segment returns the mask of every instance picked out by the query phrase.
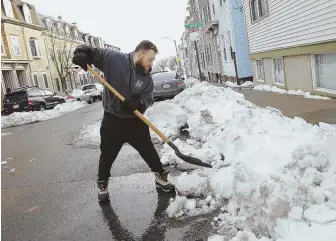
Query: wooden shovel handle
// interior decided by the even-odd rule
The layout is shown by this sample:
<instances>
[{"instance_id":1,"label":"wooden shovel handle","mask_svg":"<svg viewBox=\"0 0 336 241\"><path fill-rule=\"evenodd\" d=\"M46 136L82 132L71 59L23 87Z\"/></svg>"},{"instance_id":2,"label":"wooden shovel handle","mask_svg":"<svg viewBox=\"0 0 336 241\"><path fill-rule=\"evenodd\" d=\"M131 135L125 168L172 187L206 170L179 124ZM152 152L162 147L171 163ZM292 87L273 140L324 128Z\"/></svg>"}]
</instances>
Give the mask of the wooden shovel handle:
<instances>
[{"instance_id":1,"label":"wooden shovel handle","mask_svg":"<svg viewBox=\"0 0 336 241\"><path fill-rule=\"evenodd\" d=\"M168 144L170 141L160 130L145 117L137 110L134 111L134 112L138 118L139 118L147 125L158 135L164 140L164 142ZM116 96L123 102L126 99L116 90L103 78L94 70L93 70L91 66L87 65L88 70L92 72L92 74L96 76L100 82L104 85Z\"/></svg>"}]
</instances>

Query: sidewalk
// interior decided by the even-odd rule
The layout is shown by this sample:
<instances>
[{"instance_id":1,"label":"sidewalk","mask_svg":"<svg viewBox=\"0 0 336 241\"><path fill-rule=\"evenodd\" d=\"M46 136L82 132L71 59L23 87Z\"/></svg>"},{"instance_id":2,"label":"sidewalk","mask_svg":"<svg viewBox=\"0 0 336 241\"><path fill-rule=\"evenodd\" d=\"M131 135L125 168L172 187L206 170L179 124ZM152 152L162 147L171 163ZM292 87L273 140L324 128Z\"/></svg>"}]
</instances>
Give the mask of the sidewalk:
<instances>
[{"instance_id":1,"label":"sidewalk","mask_svg":"<svg viewBox=\"0 0 336 241\"><path fill-rule=\"evenodd\" d=\"M315 124L321 122L332 124L336 124L336 100L321 100L302 98L304 97L285 94L280 94L272 92L268 92L253 90L251 88L239 89L233 88L238 92L244 94L245 98L250 101L257 105L264 107L270 106L281 110L284 115L291 117L297 116L302 118L311 123ZM215 86L226 87L226 85L222 84L213 83Z\"/></svg>"}]
</instances>

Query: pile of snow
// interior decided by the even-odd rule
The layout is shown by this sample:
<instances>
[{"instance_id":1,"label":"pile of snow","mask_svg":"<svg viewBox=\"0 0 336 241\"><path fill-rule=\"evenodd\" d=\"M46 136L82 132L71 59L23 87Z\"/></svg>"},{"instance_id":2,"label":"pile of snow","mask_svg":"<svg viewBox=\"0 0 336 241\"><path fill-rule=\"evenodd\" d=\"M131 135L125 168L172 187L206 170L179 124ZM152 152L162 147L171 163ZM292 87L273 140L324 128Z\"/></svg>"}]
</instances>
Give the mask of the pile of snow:
<instances>
[{"instance_id":1,"label":"pile of snow","mask_svg":"<svg viewBox=\"0 0 336 241\"><path fill-rule=\"evenodd\" d=\"M197 83L201 83L200 82L198 79L191 77L186 79L185 78L184 83L185 83L187 87L191 87Z\"/></svg>"},{"instance_id":2,"label":"pile of snow","mask_svg":"<svg viewBox=\"0 0 336 241\"><path fill-rule=\"evenodd\" d=\"M171 138L178 137L180 126L187 123L189 127L190 138L185 142L179 140L173 141L184 154L196 156L205 162L213 165L213 169L198 168L188 173L184 172L169 176L170 181L176 185L179 195L169 205L167 212L170 217L180 217L184 215L193 215L212 211L221 207L221 213L213 222L214 229L227 240L276 240L280 241L299 240L336 240L336 126L326 124L312 125L300 118L285 118L280 111L272 108L261 108L244 99L244 96L228 88L219 88L206 83L200 83L186 90L172 100L156 103L146 114L158 128ZM166 145L161 151L162 163L177 163L186 168L193 168L178 159L170 147Z\"/></svg>"},{"instance_id":3,"label":"pile of snow","mask_svg":"<svg viewBox=\"0 0 336 241\"><path fill-rule=\"evenodd\" d=\"M253 88L254 90L263 91L273 92L281 94L287 94L291 95L302 96L305 98L316 99L325 100L329 100L332 98L316 95L311 95L311 93L309 92L305 92L300 89L298 90L292 90L286 91L288 90L281 89L275 86L265 85L258 85Z\"/></svg>"},{"instance_id":4,"label":"pile of snow","mask_svg":"<svg viewBox=\"0 0 336 241\"><path fill-rule=\"evenodd\" d=\"M239 85L236 83L231 81L227 81L224 83L228 86L233 88L238 87L253 87L254 85L255 84L251 81L247 81L243 83L240 85Z\"/></svg>"},{"instance_id":5,"label":"pile of snow","mask_svg":"<svg viewBox=\"0 0 336 241\"><path fill-rule=\"evenodd\" d=\"M15 112L11 114L8 116L3 116L1 119L1 128L5 128L22 125L31 123L40 122L58 117L66 113L73 111L77 109L82 108L88 105L86 102L74 102L72 103L68 103L60 104L54 107L53 109L44 111L24 112Z\"/></svg>"},{"instance_id":6,"label":"pile of snow","mask_svg":"<svg viewBox=\"0 0 336 241\"><path fill-rule=\"evenodd\" d=\"M72 141L72 144L76 147L80 148L84 147L89 148L99 148L100 144L100 132L101 120L89 125L84 125L80 131L80 132L79 136Z\"/></svg>"}]
</instances>

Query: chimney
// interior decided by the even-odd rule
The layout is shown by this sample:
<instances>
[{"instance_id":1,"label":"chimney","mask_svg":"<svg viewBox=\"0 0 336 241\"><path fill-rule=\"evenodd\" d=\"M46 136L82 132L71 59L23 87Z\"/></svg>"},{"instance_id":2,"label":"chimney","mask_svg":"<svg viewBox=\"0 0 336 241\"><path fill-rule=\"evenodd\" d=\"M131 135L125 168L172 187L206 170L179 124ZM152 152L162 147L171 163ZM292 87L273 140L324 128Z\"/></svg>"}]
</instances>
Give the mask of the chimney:
<instances>
[{"instance_id":1,"label":"chimney","mask_svg":"<svg viewBox=\"0 0 336 241\"><path fill-rule=\"evenodd\" d=\"M62 17L60 16L58 16L58 20L62 21Z\"/></svg>"},{"instance_id":2,"label":"chimney","mask_svg":"<svg viewBox=\"0 0 336 241\"><path fill-rule=\"evenodd\" d=\"M76 22L73 22L72 25L76 27L78 27Z\"/></svg>"}]
</instances>

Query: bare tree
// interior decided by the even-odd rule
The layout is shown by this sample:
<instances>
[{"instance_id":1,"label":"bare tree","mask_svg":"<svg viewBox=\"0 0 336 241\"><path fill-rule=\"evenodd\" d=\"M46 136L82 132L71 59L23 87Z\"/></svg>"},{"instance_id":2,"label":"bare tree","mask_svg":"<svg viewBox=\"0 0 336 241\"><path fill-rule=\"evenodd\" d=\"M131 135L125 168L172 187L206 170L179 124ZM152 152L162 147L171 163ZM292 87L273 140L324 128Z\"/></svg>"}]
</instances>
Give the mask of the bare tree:
<instances>
[{"instance_id":1,"label":"bare tree","mask_svg":"<svg viewBox=\"0 0 336 241\"><path fill-rule=\"evenodd\" d=\"M65 91L67 87L66 86L66 80L70 78L70 82L72 89L73 87L72 79L70 77L70 73L69 71L73 64L72 61L73 53L73 42L70 42L62 40L58 40L54 38L50 38L51 47L50 52L51 58L54 64L58 74L62 86L62 90Z\"/></svg>"},{"instance_id":2,"label":"bare tree","mask_svg":"<svg viewBox=\"0 0 336 241\"><path fill-rule=\"evenodd\" d=\"M162 59L158 61L157 64L156 64L161 71L164 71L167 66L167 60L166 59Z\"/></svg>"},{"instance_id":3,"label":"bare tree","mask_svg":"<svg viewBox=\"0 0 336 241\"><path fill-rule=\"evenodd\" d=\"M172 56L173 57L169 57L164 59L159 60L156 64L155 69L161 69L159 70L164 71L168 68L173 71L177 69L175 68L179 65L176 62L176 57Z\"/></svg>"}]
</instances>

